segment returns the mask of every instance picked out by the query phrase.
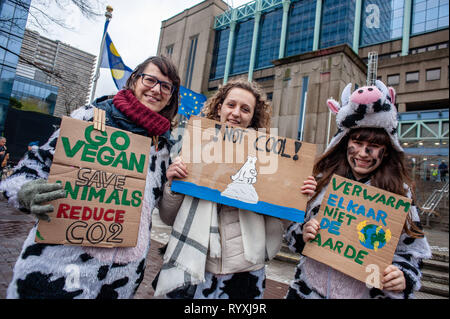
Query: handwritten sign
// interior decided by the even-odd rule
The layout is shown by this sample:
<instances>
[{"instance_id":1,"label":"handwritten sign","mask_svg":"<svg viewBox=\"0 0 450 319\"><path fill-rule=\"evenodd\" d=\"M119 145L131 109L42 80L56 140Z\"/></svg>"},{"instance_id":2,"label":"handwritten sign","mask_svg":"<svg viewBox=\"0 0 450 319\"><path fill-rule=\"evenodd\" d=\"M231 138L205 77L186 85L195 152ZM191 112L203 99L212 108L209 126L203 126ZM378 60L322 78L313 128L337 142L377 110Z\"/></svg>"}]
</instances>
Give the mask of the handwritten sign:
<instances>
[{"instance_id":1,"label":"handwritten sign","mask_svg":"<svg viewBox=\"0 0 450 319\"><path fill-rule=\"evenodd\" d=\"M306 243L303 254L338 270L348 275L377 288L382 288L381 281L385 268L392 263L393 256L406 218L411 205L411 200L405 197L334 175L328 187L318 214L316 218L320 224L320 229L315 239Z\"/></svg>"},{"instance_id":2,"label":"handwritten sign","mask_svg":"<svg viewBox=\"0 0 450 319\"><path fill-rule=\"evenodd\" d=\"M136 245L142 207L151 143L149 138L107 126L105 132L94 130L92 122L81 121L67 117L63 117L59 136L48 181L61 183L66 191L66 198L50 202L55 208L54 212L50 214L51 222L40 221L36 238L36 242L87 246L110 247L131 247Z\"/></svg>"},{"instance_id":3,"label":"handwritten sign","mask_svg":"<svg viewBox=\"0 0 450 319\"><path fill-rule=\"evenodd\" d=\"M303 221L306 205L308 199L306 195L301 194L300 189L307 177L311 175L316 152L316 145L281 137L261 131L225 125L213 120L192 116L184 133L181 156L186 164L189 172L188 178L181 180L174 180L172 184L172 190L184 194L251 211L299 222Z\"/></svg>"}]
</instances>

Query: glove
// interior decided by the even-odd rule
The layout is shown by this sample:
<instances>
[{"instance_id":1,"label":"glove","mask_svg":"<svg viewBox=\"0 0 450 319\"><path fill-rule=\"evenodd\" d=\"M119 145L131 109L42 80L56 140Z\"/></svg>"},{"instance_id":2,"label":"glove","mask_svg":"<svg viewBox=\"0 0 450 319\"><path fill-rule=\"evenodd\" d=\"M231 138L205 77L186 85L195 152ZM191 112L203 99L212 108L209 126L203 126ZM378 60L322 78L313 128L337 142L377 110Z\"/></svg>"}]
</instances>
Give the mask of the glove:
<instances>
[{"instance_id":1,"label":"glove","mask_svg":"<svg viewBox=\"0 0 450 319\"><path fill-rule=\"evenodd\" d=\"M45 205L41 205L44 203L61 198L66 198L66 193L61 184L57 183L49 183L43 179L38 179L26 183L22 186L17 195L18 200L22 211L33 214L40 220L50 221L50 217L46 214L54 211L54 206L49 204Z\"/></svg>"}]
</instances>

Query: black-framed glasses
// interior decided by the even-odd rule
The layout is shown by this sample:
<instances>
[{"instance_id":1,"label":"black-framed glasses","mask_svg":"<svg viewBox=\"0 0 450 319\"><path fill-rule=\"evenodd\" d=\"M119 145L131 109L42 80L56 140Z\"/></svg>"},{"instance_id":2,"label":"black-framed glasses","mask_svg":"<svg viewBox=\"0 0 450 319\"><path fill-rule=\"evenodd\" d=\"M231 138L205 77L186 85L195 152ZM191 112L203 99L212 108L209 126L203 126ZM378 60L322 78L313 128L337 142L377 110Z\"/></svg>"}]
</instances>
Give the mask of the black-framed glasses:
<instances>
[{"instance_id":1,"label":"black-framed glasses","mask_svg":"<svg viewBox=\"0 0 450 319\"><path fill-rule=\"evenodd\" d=\"M161 81L157 78L154 76L148 74L142 73L139 76L141 77L143 85L149 88L153 88L154 87L158 84L160 84L160 89L162 94L170 95L172 94L175 88L171 83L163 81Z\"/></svg>"}]
</instances>

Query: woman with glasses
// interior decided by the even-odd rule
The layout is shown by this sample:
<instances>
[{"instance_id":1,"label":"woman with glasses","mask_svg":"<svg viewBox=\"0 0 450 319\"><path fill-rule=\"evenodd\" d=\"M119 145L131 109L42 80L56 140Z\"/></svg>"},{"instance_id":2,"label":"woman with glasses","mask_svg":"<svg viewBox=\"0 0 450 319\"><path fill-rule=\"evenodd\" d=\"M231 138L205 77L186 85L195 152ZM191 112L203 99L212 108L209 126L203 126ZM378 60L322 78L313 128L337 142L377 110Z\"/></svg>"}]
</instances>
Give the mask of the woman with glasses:
<instances>
[{"instance_id":1,"label":"woman with glasses","mask_svg":"<svg viewBox=\"0 0 450 319\"><path fill-rule=\"evenodd\" d=\"M136 247L116 248L101 248L44 244L35 242L37 225L33 227L24 243L21 254L15 265L13 277L7 291L7 298L56 298L60 299L71 298L107 299L118 298L132 298L143 279L150 242L151 212L158 202L166 178L165 171L169 164L169 151L173 143L170 139L170 132L178 107L178 99L180 80L176 69L169 59L162 57L151 57L138 65L126 83L125 87L112 98L102 97L93 102L74 111L71 116L79 120L93 121L94 108L104 109L106 114L105 125L117 128L152 138L149 164L137 243ZM65 191L57 184L46 183L59 133L58 129L45 145L28 151L9 178L0 184L0 190L8 198L10 203L23 212L31 213L43 222L51 218L54 207L39 205L54 199L65 197Z\"/></svg>"}]
</instances>

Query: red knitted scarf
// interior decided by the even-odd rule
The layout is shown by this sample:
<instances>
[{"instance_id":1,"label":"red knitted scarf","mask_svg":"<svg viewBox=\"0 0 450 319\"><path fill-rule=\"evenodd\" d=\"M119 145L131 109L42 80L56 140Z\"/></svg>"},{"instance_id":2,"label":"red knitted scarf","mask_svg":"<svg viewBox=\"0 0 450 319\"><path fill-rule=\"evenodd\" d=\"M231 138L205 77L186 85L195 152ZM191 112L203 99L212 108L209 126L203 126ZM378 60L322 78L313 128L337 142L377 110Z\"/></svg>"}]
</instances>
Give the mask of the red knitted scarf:
<instances>
[{"instance_id":1,"label":"red knitted scarf","mask_svg":"<svg viewBox=\"0 0 450 319\"><path fill-rule=\"evenodd\" d=\"M140 102L137 99L134 95L131 90L121 90L114 96L113 101L114 106L121 112L127 116L133 123L147 130L150 136L159 136L161 135L170 129L170 121L161 115L151 110Z\"/></svg>"}]
</instances>

